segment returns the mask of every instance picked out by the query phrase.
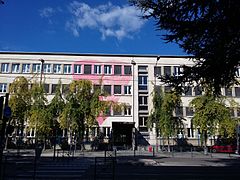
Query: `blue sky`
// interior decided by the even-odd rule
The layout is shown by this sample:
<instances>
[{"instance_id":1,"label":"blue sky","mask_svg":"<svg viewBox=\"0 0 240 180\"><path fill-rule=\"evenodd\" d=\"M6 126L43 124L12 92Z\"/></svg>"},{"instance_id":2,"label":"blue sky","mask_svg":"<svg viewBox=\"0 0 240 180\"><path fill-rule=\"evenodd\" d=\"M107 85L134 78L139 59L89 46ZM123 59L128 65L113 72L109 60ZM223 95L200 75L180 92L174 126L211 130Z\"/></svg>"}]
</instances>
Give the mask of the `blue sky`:
<instances>
[{"instance_id":1,"label":"blue sky","mask_svg":"<svg viewBox=\"0 0 240 180\"><path fill-rule=\"evenodd\" d=\"M140 18L141 12L135 8L130 6L127 0L5 0L5 4L0 6L0 51L16 51L39 52L62 52L85 53L129 54L146 54L169 55L186 55L176 44L167 44L160 38L161 32L155 31L154 22L150 20L144 20Z\"/></svg>"}]
</instances>

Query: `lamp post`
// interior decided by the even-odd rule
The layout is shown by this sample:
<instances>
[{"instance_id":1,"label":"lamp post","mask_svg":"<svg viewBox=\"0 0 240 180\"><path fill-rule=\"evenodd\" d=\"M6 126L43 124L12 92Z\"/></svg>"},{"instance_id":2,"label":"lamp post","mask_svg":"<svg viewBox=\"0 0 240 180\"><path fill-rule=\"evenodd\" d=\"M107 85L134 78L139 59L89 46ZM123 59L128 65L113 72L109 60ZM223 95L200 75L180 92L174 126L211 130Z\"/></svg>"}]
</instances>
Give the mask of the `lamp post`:
<instances>
[{"instance_id":1,"label":"lamp post","mask_svg":"<svg viewBox=\"0 0 240 180\"><path fill-rule=\"evenodd\" d=\"M43 72L44 64L44 60L42 59L40 59L41 63L41 67L40 76L40 85L42 85L42 80Z\"/></svg>"},{"instance_id":2,"label":"lamp post","mask_svg":"<svg viewBox=\"0 0 240 180\"><path fill-rule=\"evenodd\" d=\"M156 152L158 152L158 137L157 128L157 124L155 121L155 127L156 141ZM154 91L156 94L156 81L157 77L155 73L154 74L154 79L155 77L154 82ZM155 66L157 68L158 61L160 60L160 56L157 56Z\"/></svg>"},{"instance_id":3,"label":"lamp post","mask_svg":"<svg viewBox=\"0 0 240 180\"><path fill-rule=\"evenodd\" d=\"M134 79L135 73L135 71L134 71L136 63L134 60L131 60L132 68L132 79L133 77L132 81L133 79L132 87L133 85L132 92L132 111L133 109L132 113L133 125L133 130L132 135L133 133L132 137L133 135L132 140L132 147L134 152L134 156L135 156L135 152L136 140L136 136L135 123L134 118L135 120L135 114L134 107L135 109L134 103L135 105L134 100L135 102L134 94L135 78Z\"/></svg>"}]
</instances>

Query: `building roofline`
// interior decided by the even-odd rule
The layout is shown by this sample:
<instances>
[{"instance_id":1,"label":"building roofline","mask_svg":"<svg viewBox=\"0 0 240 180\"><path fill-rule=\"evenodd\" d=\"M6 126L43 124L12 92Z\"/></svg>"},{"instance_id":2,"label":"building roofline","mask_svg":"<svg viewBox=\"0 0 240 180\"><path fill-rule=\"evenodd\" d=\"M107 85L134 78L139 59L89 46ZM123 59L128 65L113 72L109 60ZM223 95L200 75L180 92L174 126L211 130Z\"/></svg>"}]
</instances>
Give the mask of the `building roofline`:
<instances>
[{"instance_id":1,"label":"building roofline","mask_svg":"<svg viewBox=\"0 0 240 180\"><path fill-rule=\"evenodd\" d=\"M169 55L151 54L110 54L92 53L77 53L59 52L32 52L14 51L0 51L0 55L3 54L9 54L14 55L18 54L23 55L57 55L74 56L97 56L114 57L149 57L151 58L161 56L159 57L170 58L192 58L195 56L179 55Z\"/></svg>"}]
</instances>

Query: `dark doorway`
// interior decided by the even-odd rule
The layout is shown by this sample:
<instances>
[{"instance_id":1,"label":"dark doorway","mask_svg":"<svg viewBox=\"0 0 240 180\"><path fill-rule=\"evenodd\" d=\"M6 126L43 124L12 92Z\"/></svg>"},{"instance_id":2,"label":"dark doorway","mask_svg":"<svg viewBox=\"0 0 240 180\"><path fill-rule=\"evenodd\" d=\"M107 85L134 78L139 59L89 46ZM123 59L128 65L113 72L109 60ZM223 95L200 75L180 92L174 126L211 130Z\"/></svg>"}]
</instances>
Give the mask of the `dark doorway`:
<instances>
[{"instance_id":1,"label":"dark doorway","mask_svg":"<svg viewBox=\"0 0 240 180\"><path fill-rule=\"evenodd\" d=\"M128 148L132 147L132 137L134 124L132 123L114 122L112 124L112 138L113 146L122 146Z\"/></svg>"}]
</instances>

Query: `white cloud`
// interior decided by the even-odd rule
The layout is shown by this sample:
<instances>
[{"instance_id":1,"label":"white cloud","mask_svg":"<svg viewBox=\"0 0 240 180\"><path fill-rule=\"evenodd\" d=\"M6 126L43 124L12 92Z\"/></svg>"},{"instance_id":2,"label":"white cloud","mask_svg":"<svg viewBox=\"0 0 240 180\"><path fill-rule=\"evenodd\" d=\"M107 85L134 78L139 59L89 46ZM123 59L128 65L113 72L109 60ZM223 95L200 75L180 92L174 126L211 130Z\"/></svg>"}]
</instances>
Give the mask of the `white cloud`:
<instances>
[{"instance_id":1,"label":"white cloud","mask_svg":"<svg viewBox=\"0 0 240 180\"><path fill-rule=\"evenodd\" d=\"M40 14L39 15L44 18L48 18L52 16L55 12L55 10L54 9L50 7L45 7L47 8L44 8L40 10L39 11Z\"/></svg>"},{"instance_id":2,"label":"white cloud","mask_svg":"<svg viewBox=\"0 0 240 180\"><path fill-rule=\"evenodd\" d=\"M115 6L110 3L102 5L95 7L91 7L87 4L78 2L79 1L74 1L70 4L69 8L72 18L66 23L66 27L71 30L74 36L79 36L81 29L87 28L89 29L98 30L101 34L103 39L110 37L115 37L120 40L126 37L131 38L142 28L145 22L140 16L142 15L140 10L137 10L135 7L127 5L123 6Z\"/></svg>"}]
</instances>

